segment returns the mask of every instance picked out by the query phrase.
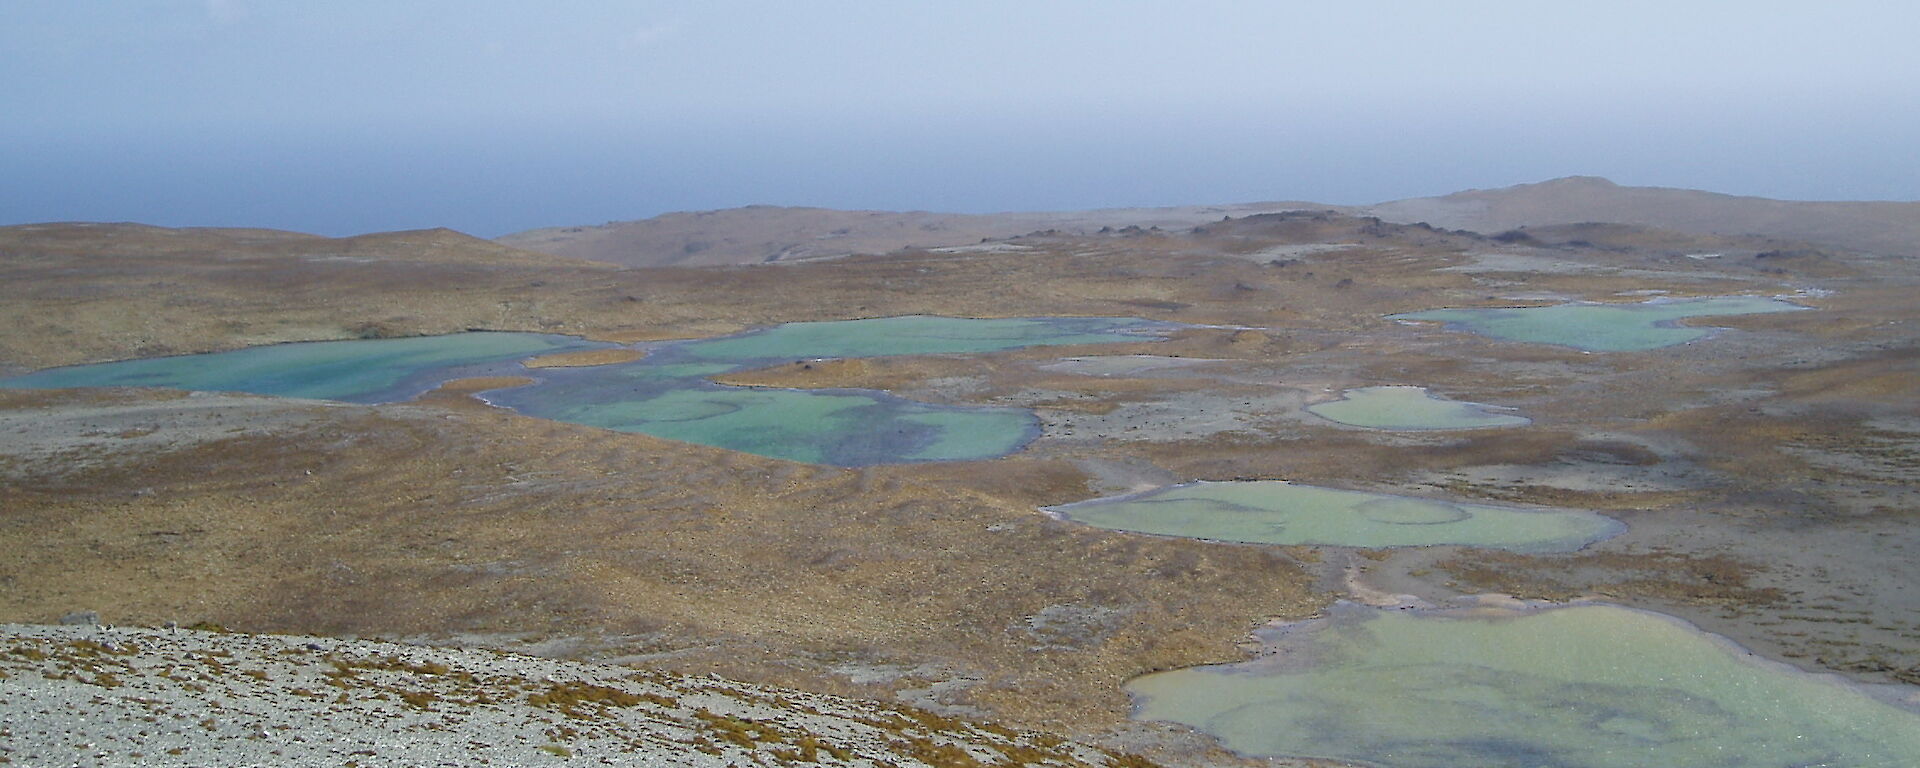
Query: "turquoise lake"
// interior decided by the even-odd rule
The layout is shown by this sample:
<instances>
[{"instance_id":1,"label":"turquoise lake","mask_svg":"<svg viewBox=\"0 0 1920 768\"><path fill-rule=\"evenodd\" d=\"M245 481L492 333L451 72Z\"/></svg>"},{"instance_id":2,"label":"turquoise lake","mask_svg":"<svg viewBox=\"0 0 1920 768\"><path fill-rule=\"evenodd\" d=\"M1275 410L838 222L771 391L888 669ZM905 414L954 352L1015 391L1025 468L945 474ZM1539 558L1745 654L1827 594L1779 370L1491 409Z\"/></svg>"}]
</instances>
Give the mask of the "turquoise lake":
<instances>
[{"instance_id":1,"label":"turquoise lake","mask_svg":"<svg viewBox=\"0 0 1920 768\"><path fill-rule=\"evenodd\" d=\"M1392 315L1388 319L1442 322L1449 329L1462 330L1499 339L1566 346L1591 351L1642 351L1687 343L1710 335L1714 329L1679 325L1678 320L1696 317L1726 316L1806 310L1803 306L1772 298L1752 296L1730 296L1683 299L1659 299L1633 304L1574 303L1540 307L1440 309Z\"/></svg>"},{"instance_id":2,"label":"turquoise lake","mask_svg":"<svg viewBox=\"0 0 1920 768\"><path fill-rule=\"evenodd\" d=\"M1063 518L1106 529L1221 541L1284 545L1320 545L1365 548L1459 545L1532 553L1569 552L1624 531L1624 525L1600 514L1581 510L1535 510L1298 485L1282 481L1193 482L1139 494L1074 503L1047 509Z\"/></svg>"},{"instance_id":3,"label":"turquoise lake","mask_svg":"<svg viewBox=\"0 0 1920 768\"><path fill-rule=\"evenodd\" d=\"M1442 611L1381 610L1342 603L1327 618L1261 631L1262 653L1247 662L1175 670L1138 677L1126 686L1136 701L1135 719L1183 723L1219 738L1229 749L1252 756L1322 758L1390 768L1800 768L1808 766L1899 768L1920 765L1920 715L1877 699L1845 683L1763 660L1669 617L1604 604L1527 610L1477 608Z\"/></svg>"},{"instance_id":4,"label":"turquoise lake","mask_svg":"<svg viewBox=\"0 0 1920 768\"><path fill-rule=\"evenodd\" d=\"M190 390L239 392L362 403L396 402L411 399L455 377L521 374L520 360L551 353L616 346L566 336L522 333L472 332L439 336L278 344L215 353L153 358L49 369L0 380L0 388L159 387Z\"/></svg>"},{"instance_id":5,"label":"turquoise lake","mask_svg":"<svg viewBox=\"0 0 1920 768\"><path fill-rule=\"evenodd\" d=\"M641 361L600 366L526 370L519 361L555 352L616 346L561 336L484 332L431 337L273 345L228 352L51 369L1 381L3 387L137 386L229 391L371 403L407 400L452 378L516 374L536 379L531 385L487 393L488 401L533 416L696 443L796 461L851 466L886 463L994 458L1018 450L1039 435L1038 419L1027 409L928 404L872 390L799 390L719 385L704 377L799 359L980 353L1035 346L1131 342L1158 340L1175 325L1132 318L1042 318L980 319L911 316L834 322L793 323L720 338L653 345Z\"/></svg>"}]
</instances>

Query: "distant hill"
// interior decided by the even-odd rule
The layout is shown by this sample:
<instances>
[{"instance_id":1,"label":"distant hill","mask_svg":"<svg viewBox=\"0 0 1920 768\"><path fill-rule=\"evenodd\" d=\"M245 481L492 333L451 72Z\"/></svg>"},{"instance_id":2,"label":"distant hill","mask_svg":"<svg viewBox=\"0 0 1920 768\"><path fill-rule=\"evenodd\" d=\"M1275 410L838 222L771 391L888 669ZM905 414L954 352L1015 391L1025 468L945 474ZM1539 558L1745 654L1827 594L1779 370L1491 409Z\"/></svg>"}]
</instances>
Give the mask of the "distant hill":
<instances>
[{"instance_id":1,"label":"distant hill","mask_svg":"<svg viewBox=\"0 0 1920 768\"><path fill-rule=\"evenodd\" d=\"M599 225L535 229L498 238L500 244L549 254L635 266L705 266L799 261L859 254L883 254L909 247L952 247L1043 231L1086 235L1104 228L1133 226L1184 229L1229 217L1327 206L1290 202L1268 202L1231 205L990 214L962 214L919 212L849 211L818 208L755 206L714 211L670 213L644 220L615 222Z\"/></svg>"},{"instance_id":2,"label":"distant hill","mask_svg":"<svg viewBox=\"0 0 1920 768\"><path fill-rule=\"evenodd\" d=\"M1706 236L1755 236L1887 255L1920 256L1920 202L1814 202L1784 201L1682 189L1622 186L1598 177L1569 177L1537 183L1356 207L1293 201L1161 208L1102 209L1089 211L980 214L833 210L821 208L758 206L712 211L670 213L644 220L530 230L498 238L499 244L547 254L633 266L703 266L790 262L862 254L887 253L910 247L956 247L1039 232L1078 235L1131 226L1183 230L1232 217L1305 210L1327 210L1407 224L1423 222L1436 227L1492 234L1520 228L1592 223L1620 224Z\"/></svg>"},{"instance_id":3,"label":"distant hill","mask_svg":"<svg viewBox=\"0 0 1920 768\"><path fill-rule=\"evenodd\" d=\"M532 300L529 291L545 282L604 275L614 267L521 250L445 229L377 233L339 238L265 229L169 228L128 223L47 223L0 227L0 342L0 371L140 356L160 356L281 342L433 334L476 328L562 332L568 330L555 314L563 303L573 312L593 313L590 303L612 310L632 302L578 294Z\"/></svg>"},{"instance_id":4,"label":"distant hill","mask_svg":"<svg viewBox=\"0 0 1920 768\"><path fill-rule=\"evenodd\" d=\"M1437 197L1410 199L1348 209L1398 223L1425 222L1437 227L1494 233L1518 228L1596 222L1627 224L1703 235L1755 235L1841 247L1875 254L1909 256L1920 255L1920 202L1817 202L1785 201L1673 188L1621 186L1602 178L1576 176L1491 190L1470 190Z\"/></svg>"},{"instance_id":5,"label":"distant hill","mask_svg":"<svg viewBox=\"0 0 1920 768\"><path fill-rule=\"evenodd\" d=\"M172 228L133 223L55 222L0 227L0 252L10 257L72 255L96 257L208 257L217 259L296 258L308 261L409 262L527 266L569 264L546 254L521 250L445 228L374 233L338 238L273 229L200 227Z\"/></svg>"}]
</instances>

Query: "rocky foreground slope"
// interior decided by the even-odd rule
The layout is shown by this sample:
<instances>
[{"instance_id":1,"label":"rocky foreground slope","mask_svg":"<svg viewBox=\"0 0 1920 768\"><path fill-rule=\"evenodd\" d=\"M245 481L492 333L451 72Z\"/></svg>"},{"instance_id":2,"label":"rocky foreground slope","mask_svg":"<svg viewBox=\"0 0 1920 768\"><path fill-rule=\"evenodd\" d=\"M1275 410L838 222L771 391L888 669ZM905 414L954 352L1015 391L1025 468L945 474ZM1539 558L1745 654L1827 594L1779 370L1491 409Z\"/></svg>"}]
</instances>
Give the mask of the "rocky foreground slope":
<instances>
[{"instance_id":1,"label":"rocky foreground slope","mask_svg":"<svg viewBox=\"0 0 1920 768\"><path fill-rule=\"evenodd\" d=\"M434 648L382 642L192 630L0 624L0 763L28 766L323 766L560 765L720 766L727 765L974 766L978 765L1140 768L1150 762L1043 735L950 718L919 710L723 680L505 654L486 650Z\"/></svg>"}]
</instances>

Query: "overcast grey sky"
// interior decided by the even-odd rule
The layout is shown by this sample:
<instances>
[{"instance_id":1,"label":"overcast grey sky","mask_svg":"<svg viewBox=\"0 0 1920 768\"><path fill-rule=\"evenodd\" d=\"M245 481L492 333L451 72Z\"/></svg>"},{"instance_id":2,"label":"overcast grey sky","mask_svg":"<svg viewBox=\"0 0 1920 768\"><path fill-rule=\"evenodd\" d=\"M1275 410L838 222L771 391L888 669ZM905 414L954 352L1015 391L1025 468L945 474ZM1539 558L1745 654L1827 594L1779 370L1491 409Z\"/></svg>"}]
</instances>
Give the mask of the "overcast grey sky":
<instances>
[{"instance_id":1,"label":"overcast grey sky","mask_svg":"<svg viewBox=\"0 0 1920 768\"><path fill-rule=\"evenodd\" d=\"M131 220L158 224L266 226L332 234L444 225L488 237L531 227L640 218L667 211L760 203L973 212L1300 199L1353 204L1592 173L1620 182L1804 199L1920 199L1920 2L1847 2L1204 2L586 2L163 0L0 0L0 221Z\"/></svg>"}]
</instances>

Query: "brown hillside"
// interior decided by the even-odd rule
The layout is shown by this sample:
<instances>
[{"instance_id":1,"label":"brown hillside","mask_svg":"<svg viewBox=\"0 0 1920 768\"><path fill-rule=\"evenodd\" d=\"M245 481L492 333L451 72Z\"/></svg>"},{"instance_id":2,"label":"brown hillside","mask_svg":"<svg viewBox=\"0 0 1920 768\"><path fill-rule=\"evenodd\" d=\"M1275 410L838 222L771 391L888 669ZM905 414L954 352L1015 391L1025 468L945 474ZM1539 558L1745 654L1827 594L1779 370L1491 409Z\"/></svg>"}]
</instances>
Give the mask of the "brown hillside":
<instances>
[{"instance_id":1,"label":"brown hillside","mask_svg":"<svg viewBox=\"0 0 1920 768\"><path fill-rule=\"evenodd\" d=\"M530 230L498 239L505 245L564 256L636 266L708 266L800 261L860 254L884 254L910 247L929 248L977 245L984 241L1046 231L1072 235L1128 226L1183 229L1231 215L1239 216L1317 206L1299 203L1252 203L1239 205L973 215L923 212L847 211L818 208L758 206L712 211L670 213L644 220Z\"/></svg>"},{"instance_id":2,"label":"brown hillside","mask_svg":"<svg viewBox=\"0 0 1920 768\"><path fill-rule=\"evenodd\" d=\"M1361 210L1391 221L1423 221L1435 226L1492 233L1523 227L1590 222L1605 222L1649 226L1696 234L1755 235L1813 242L1885 255L1920 256L1920 202L1808 202L1737 196L1686 189L1621 186L1602 178L1577 176L1492 190L1469 190L1438 197L1407 199L1368 207Z\"/></svg>"}]
</instances>

